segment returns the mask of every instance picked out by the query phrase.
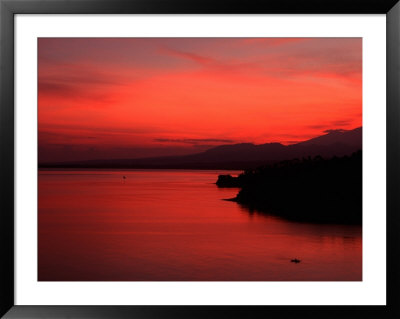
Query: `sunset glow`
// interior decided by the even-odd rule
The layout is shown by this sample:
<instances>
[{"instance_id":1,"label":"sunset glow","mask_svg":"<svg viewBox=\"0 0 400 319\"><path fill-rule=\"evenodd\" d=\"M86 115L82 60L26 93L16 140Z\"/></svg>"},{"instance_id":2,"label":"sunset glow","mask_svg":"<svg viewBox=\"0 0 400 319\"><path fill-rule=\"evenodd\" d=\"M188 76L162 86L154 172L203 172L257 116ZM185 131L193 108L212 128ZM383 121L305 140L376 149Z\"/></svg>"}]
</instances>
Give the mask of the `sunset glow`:
<instances>
[{"instance_id":1,"label":"sunset glow","mask_svg":"<svg viewBox=\"0 0 400 319\"><path fill-rule=\"evenodd\" d=\"M144 38L96 39L40 38L39 43L38 107L39 121L39 162L115 158L133 158L196 153L220 144L279 142L283 144L290 144L318 136L331 129L351 129L362 126L362 38Z\"/></svg>"}]
</instances>

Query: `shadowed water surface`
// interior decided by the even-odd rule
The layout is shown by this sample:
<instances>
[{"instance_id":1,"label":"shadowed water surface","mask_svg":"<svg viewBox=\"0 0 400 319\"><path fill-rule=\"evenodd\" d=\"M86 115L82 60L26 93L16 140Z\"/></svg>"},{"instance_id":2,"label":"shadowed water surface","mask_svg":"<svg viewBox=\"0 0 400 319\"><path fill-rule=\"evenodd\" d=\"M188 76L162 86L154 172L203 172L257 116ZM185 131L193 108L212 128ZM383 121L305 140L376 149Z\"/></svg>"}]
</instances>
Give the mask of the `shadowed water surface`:
<instances>
[{"instance_id":1,"label":"shadowed water surface","mask_svg":"<svg viewBox=\"0 0 400 319\"><path fill-rule=\"evenodd\" d=\"M64 171L39 171L39 247L38 278L42 281L204 281L333 281L362 280L362 239L360 226L307 224L288 221L272 216L252 213L234 202L221 200L234 197L239 190L235 188L219 188L214 184L219 174L237 174L241 172L178 170L64 170ZM289 262L295 258L300 259L300 263Z\"/></svg>"}]
</instances>

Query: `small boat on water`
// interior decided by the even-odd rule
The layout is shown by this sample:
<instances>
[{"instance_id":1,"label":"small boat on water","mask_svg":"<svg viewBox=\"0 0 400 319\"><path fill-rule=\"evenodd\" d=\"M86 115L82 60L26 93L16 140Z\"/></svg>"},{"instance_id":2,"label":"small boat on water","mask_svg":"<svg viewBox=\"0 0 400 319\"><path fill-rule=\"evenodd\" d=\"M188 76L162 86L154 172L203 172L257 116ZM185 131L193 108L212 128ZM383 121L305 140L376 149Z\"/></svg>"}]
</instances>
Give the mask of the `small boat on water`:
<instances>
[{"instance_id":1,"label":"small boat on water","mask_svg":"<svg viewBox=\"0 0 400 319\"><path fill-rule=\"evenodd\" d=\"M302 261L296 258L295 259L291 259L291 262L295 263L299 263Z\"/></svg>"}]
</instances>

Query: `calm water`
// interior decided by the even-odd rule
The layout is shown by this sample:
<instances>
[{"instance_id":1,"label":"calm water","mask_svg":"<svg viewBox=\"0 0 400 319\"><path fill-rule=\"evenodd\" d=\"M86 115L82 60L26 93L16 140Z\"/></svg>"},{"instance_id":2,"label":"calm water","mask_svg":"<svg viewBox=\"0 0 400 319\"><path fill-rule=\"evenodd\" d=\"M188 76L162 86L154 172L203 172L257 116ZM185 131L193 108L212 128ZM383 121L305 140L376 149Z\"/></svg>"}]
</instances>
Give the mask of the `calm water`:
<instances>
[{"instance_id":1,"label":"calm water","mask_svg":"<svg viewBox=\"0 0 400 319\"><path fill-rule=\"evenodd\" d=\"M238 189L218 189L214 183L219 173L236 174L240 172L172 170L153 170L99 171L39 171L39 280L50 281L141 281L145 280L158 281L204 280L209 281L304 281L362 280L362 235L360 226L321 225L291 222L271 216L253 213L233 202L221 200L236 196ZM294 258L301 259L301 263L296 264L289 261Z\"/></svg>"}]
</instances>

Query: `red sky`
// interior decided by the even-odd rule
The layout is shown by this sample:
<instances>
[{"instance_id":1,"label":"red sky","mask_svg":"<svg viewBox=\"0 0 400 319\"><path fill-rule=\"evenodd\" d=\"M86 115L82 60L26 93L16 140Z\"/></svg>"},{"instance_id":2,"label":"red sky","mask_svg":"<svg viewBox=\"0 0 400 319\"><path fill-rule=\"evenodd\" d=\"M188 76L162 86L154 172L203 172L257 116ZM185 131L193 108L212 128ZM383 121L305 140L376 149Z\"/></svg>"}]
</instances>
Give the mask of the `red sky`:
<instances>
[{"instance_id":1,"label":"red sky","mask_svg":"<svg viewBox=\"0 0 400 319\"><path fill-rule=\"evenodd\" d=\"M362 38L116 38L112 39L100 38L40 38L38 51L39 155L40 162L109 158L131 158L196 153L217 145L247 142L258 144L273 142L288 144L318 136L328 129L351 129L362 126Z\"/></svg>"}]
</instances>

